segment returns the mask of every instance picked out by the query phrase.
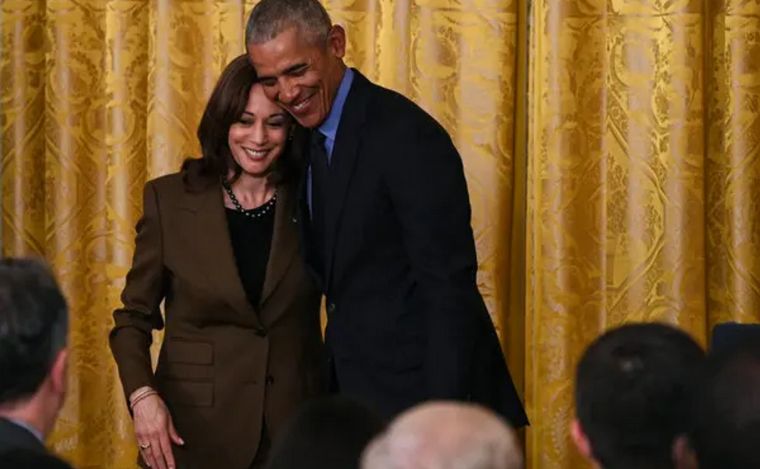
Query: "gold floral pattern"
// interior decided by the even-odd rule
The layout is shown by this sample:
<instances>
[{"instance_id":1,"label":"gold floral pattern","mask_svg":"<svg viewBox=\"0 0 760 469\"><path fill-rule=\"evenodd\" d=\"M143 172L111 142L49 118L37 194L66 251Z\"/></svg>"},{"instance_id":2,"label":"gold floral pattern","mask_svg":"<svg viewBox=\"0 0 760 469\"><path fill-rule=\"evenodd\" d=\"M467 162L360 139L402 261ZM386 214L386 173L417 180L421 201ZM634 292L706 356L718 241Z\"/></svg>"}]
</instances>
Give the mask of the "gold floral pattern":
<instances>
[{"instance_id":1,"label":"gold floral pattern","mask_svg":"<svg viewBox=\"0 0 760 469\"><path fill-rule=\"evenodd\" d=\"M553 1L541 0L533 3L529 41L527 183L525 396L533 424L527 435L527 452L530 468L588 468L571 444L567 429L573 414L573 372L578 359L587 344L606 329L630 321L663 321L679 325L705 343L712 325L724 320L760 321L758 302L760 264L758 186L758 92L757 43L760 32L757 2L705 2L694 0L619 0Z\"/></svg>"},{"instance_id":2,"label":"gold floral pattern","mask_svg":"<svg viewBox=\"0 0 760 469\"><path fill-rule=\"evenodd\" d=\"M587 468L569 441L574 365L585 346L603 330L626 321L661 320L681 325L704 342L717 321L760 321L760 3L756 0L581 0L371 0L325 0L326 7L348 33L348 62L376 81L413 99L445 125L462 155L469 186L480 267L478 282L505 345L517 386L523 388L532 424L526 435L528 468ZM195 129L212 86L224 65L243 50L245 19L256 0L3 0L0 4L0 144L3 255L43 255L52 264L69 299L72 314L70 395L48 444L80 468L133 468L136 452L132 430L106 338L132 254L135 223L140 214L142 185L146 180L175 170L186 157L199 155Z\"/></svg>"}]
</instances>

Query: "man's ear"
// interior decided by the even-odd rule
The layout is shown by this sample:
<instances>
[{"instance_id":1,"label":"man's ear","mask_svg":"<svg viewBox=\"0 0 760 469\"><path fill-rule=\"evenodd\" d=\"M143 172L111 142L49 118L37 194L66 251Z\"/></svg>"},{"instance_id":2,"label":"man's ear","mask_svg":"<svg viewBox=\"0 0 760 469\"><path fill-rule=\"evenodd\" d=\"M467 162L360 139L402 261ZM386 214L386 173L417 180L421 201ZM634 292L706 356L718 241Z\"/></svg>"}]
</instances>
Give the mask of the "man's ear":
<instances>
[{"instance_id":1,"label":"man's ear","mask_svg":"<svg viewBox=\"0 0 760 469\"><path fill-rule=\"evenodd\" d=\"M580 453L587 459L593 459L590 443L582 428L580 423L577 418L572 420L570 427L570 433L573 440Z\"/></svg>"},{"instance_id":2,"label":"man's ear","mask_svg":"<svg viewBox=\"0 0 760 469\"><path fill-rule=\"evenodd\" d=\"M341 59L345 56L346 44L346 34L344 29L339 25L333 25L328 33L327 44L329 52L337 58Z\"/></svg>"},{"instance_id":3,"label":"man's ear","mask_svg":"<svg viewBox=\"0 0 760 469\"><path fill-rule=\"evenodd\" d=\"M698 469L698 464L696 454L689 441L687 436L681 435L674 440L672 451L672 457L675 469Z\"/></svg>"},{"instance_id":4,"label":"man's ear","mask_svg":"<svg viewBox=\"0 0 760 469\"><path fill-rule=\"evenodd\" d=\"M68 364L68 348L64 348L59 351L53 361L50 372L50 381L52 388L57 394L64 395L67 390L68 376L67 372Z\"/></svg>"}]
</instances>

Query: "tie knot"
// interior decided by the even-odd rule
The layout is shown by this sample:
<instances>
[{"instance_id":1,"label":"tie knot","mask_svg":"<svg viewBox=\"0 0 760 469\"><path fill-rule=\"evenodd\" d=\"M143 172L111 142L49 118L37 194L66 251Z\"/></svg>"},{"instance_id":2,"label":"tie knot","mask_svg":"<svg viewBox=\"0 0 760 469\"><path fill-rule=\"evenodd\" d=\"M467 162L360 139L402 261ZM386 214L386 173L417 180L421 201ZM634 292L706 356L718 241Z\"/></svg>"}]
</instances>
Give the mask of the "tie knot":
<instances>
[{"instance_id":1,"label":"tie knot","mask_svg":"<svg viewBox=\"0 0 760 469\"><path fill-rule=\"evenodd\" d=\"M312 165L317 164L325 166L329 165L325 143L326 136L315 129L311 134L310 162Z\"/></svg>"},{"instance_id":2,"label":"tie knot","mask_svg":"<svg viewBox=\"0 0 760 469\"><path fill-rule=\"evenodd\" d=\"M326 136L323 134L318 130L313 130L311 136L312 143L313 145L317 145L320 147L324 149L325 139L326 141Z\"/></svg>"}]
</instances>

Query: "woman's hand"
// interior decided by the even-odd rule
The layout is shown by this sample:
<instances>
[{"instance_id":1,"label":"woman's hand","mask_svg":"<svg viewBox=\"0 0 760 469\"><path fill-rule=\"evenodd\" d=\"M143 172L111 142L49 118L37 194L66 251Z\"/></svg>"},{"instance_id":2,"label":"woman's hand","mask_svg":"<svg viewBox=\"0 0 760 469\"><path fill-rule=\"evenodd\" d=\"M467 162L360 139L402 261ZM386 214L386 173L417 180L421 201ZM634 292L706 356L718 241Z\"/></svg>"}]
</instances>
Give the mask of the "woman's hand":
<instances>
[{"instance_id":1,"label":"woman's hand","mask_svg":"<svg viewBox=\"0 0 760 469\"><path fill-rule=\"evenodd\" d=\"M171 446L171 442L182 446L184 442L177 433L170 414L165 404L158 394L154 391L135 401L132 407L135 432L142 457L148 466L154 469L175 469L175 463Z\"/></svg>"}]
</instances>

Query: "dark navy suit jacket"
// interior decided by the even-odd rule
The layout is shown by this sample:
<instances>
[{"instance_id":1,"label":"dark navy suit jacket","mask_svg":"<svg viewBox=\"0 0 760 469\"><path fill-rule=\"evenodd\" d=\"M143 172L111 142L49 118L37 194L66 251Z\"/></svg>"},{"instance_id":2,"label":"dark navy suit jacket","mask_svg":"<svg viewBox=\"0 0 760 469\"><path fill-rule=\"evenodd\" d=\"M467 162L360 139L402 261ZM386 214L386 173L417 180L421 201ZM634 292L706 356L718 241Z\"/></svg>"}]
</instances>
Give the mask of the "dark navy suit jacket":
<instances>
[{"instance_id":1,"label":"dark navy suit jacket","mask_svg":"<svg viewBox=\"0 0 760 469\"><path fill-rule=\"evenodd\" d=\"M404 96L371 83L356 70L342 113L331 158L326 196L324 252L317 256L308 240L310 232L306 182L303 186L300 209L307 260L312 266L326 296L328 323L326 334L334 387L389 417L421 401L432 399L452 399L478 402L499 412L515 426L527 425L526 416L511 379L491 321L476 284L477 259L470 221L470 206L461 158L446 131L430 116Z\"/></svg>"}]
</instances>

